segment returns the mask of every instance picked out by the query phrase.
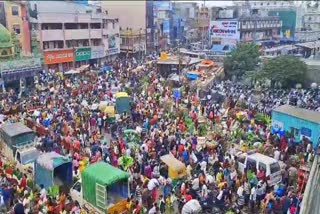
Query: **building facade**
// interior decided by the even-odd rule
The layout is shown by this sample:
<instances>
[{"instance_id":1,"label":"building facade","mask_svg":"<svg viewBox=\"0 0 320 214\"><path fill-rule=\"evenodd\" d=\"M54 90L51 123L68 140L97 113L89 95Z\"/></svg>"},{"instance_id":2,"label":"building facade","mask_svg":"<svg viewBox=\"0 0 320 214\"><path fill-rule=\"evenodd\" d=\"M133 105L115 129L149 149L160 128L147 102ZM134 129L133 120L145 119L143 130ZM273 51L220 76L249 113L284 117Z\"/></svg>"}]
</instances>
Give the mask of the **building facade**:
<instances>
[{"instance_id":1,"label":"building facade","mask_svg":"<svg viewBox=\"0 0 320 214\"><path fill-rule=\"evenodd\" d=\"M282 37L289 37L293 36L297 27L298 17L298 8L294 1L282 1L273 0L269 1L251 1L239 2L234 3L239 7L239 13L240 17L244 15L246 16L257 15L260 17L271 16L273 17L277 15L282 22L281 33L280 33ZM248 14L243 14L245 12Z\"/></svg>"},{"instance_id":2,"label":"building facade","mask_svg":"<svg viewBox=\"0 0 320 214\"><path fill-rule=\"evenodd\" d=\"M266 16L264 17L254 16L252 17L241 17L239 20L239 26L238 28L240 32L240 40L243 41L258 41L267 40L278 39L282 36L280 36L280 31L282 27L282 21L278 18L280 17L272 17Z\"/></svg>"},{"instance_id":3,"label":"building facade","mask_svg":"<svg viewBox=\"0 0 320 214\"><path fill-rule=\"evenodd\" d=\"M64 71L79 67L88 64L101 64L115 57L120 51L120 47L119 43L120 39L119 24L117 19L111 18L105 13L100 6L88 6L74 2L34 1L30 6L33 11L36 10L36 17L33 24L34 31L37 32L44 59L45 68L55 69L57 71Z\"/></svg>"},{"instance_id":4,"label":"building facade","mask_svg":"<svg viewBox=\"0 0 320 214\"><path fill-rule=\"evenodd\" d=\"M146 51L146 29L147 25L146 22L147 13L146 15L147 5L146 1L101 1L101 5L102 9L107 11L108 16L116 18L119 20L120 34L120 49L122 54L127 55L138 55Z\"/></svg>"},{"instance_id":5,"label":"building facade","mask_svg":"<svg viewBox=\"0 0 320 214\"><path fill-rule=\"evenodd\" d=\"M7 24L3 25L12 33L15 34L21 45L22 50L21 54L25 56L30 56L31 52L31 44L30 29L28 17L27 2L28 1L1 1L0 4L0 11L4 9L5 14L5 18L0 12L0 16L1 22L5 22Z\"/></svg>"},{"instance_id":6,"label":"building facade","mask_svg":"<svg viewBox=\"0 0 320 214\"><path fill-rule=\"evenodd\" d=\"M207 7L202 6L197 8L197 29L199 41L203 44L207 43L209 40L209 30L210 20L209 11L208 7Z\"/></svg>"}]
</instances>

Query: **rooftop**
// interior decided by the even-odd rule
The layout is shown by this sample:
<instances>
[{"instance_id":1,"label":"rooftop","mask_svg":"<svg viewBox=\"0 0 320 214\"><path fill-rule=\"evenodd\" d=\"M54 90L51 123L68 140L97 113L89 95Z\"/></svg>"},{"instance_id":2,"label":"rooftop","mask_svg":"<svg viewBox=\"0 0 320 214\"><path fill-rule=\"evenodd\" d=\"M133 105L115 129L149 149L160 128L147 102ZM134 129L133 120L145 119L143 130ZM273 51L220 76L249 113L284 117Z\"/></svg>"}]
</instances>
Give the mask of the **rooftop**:
<instances>
[{"instance_id":1,"label":"rooftop","mask_svg":"<svg viewBox=\"0 0 320 214\"><path fill-rule=\"evenodd\" d=\"M319 124L320 124L320 113L318 112L304 109L288 105L283 105L273 110L274 112L278 112L291 116L301 119L313 122Z\"/></svg>"},{"instance_id":2,"label":"rooftop","mask_svg":"<svg viewBox=\"0 0 320 214\"><path fill-rule=\"evenodd\" d=\"M21 134L32 133L33 133L33 130L32 130L26 126L21 123L11 123L13 124L8 124L1 127L2 131L6 133L8 136L13 137Z\"/></svg>"}]
</instances>

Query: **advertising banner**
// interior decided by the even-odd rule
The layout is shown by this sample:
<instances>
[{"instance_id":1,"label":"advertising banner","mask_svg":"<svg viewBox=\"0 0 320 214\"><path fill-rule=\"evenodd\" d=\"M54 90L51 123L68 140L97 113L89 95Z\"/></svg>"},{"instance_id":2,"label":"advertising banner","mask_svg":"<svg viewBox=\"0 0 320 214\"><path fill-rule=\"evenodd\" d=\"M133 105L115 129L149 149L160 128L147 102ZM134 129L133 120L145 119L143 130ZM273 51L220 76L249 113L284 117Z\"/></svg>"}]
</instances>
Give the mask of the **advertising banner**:
<instances>
[{"instance_id":1,"label":"advertising banner","mask_svg":"<svg viewBox=\"0 0 320 214\"><path fill-rule=\"evenodd\" d=\"M209 31L211 38L223 38L239 40L240 38L240 33L238 30L238 21L231 21L225 20L227 21L211 21Z\"/></svg>"},{"instance_id":2,"label":"advertising banner","mask_svg":"<svg viewBox=\"0 0 320 214\"><path fill-rule=\"evenodd\" d=\"M114 35L109 35L108 40L108 49L111 49L116 47L116 36Z\"/></svg>"},{"instance_id":3,"label":"advertising banner","mask_svg":"<svg viewBox=\"0 0 320 214\"><path fill-rule=\"evenodd\" d=\"M169 33L170 31L170 24L169 19L165 19L164 21L163 19L163 33Z\"/></svg>"},{"instance_id":4,"label":"advertising banner","mask_svg":"<svg viewBox=\"0 0 320 214\"><path fill-rule=\"evenodd\" d=\"M75 61L80 61L87 60L91 59L91 48L77 48L75 52Z\"/></svg>"},{"instance_id":5,"label":"advertising banner","mask_svg":"<svg viewBox=\"0 0 320 214\"><path fill-rule=\"evenodd\" d=\"M0 63L0 70L2 73L12 71L24 70L29 69L41 69L41 63L40 58L31 58L29 59L24 59L14 60L3 62Z\"/></svg>"},{"instance_id":6,"label":"advertising banner","mask_svg":"<svg viewBox=\"0 0 320 214\"><path fill-rule=\"evenodd\" d=\"M74 55L73 50L59 50L55 51L44 51L44 63L47 64L54 64L66 62L72 62L74 59Z\"/></svg>"},{"instance_id":7,"label":"advertising banner","mask_svg":"<svg viewBox=\"0 0 320 214\"><path fill-rule=\"evenodd\" d=\"M112 48L107 50L107 55L111 55L120 53L120 49L118 48Z\"/></svg>"},{"instance_id":8,"label":"advertising banner","mask_svg":"<svg viewBox=\"0 0 320 214\"><path fill-rule=\"evenodd\" d=\"M105 52L103 47L91 47L91 59L93 59L102 58L106 56Z\"/></svg>"}]
</instances>

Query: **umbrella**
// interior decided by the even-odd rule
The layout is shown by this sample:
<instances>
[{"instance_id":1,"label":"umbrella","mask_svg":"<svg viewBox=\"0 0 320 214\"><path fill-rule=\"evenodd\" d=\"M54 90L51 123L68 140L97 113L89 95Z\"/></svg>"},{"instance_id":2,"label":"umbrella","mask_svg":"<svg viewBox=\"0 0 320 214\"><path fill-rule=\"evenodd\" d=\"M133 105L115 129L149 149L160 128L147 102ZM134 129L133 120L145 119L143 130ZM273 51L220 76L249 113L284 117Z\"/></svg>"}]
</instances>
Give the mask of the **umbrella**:
<instances>
[{"instance_id":1,"label":"umbrella","mask_svg":"<svg viewBox=\"0 0 320 214\"><path fill-rule=\"evenodd\" d=\"M200 204L198 200L194 199L192 199L189 201L183 206L182 211L181 213L186 214L193 214L200 213L202 209Z\"/></svg>"}]
</instances>

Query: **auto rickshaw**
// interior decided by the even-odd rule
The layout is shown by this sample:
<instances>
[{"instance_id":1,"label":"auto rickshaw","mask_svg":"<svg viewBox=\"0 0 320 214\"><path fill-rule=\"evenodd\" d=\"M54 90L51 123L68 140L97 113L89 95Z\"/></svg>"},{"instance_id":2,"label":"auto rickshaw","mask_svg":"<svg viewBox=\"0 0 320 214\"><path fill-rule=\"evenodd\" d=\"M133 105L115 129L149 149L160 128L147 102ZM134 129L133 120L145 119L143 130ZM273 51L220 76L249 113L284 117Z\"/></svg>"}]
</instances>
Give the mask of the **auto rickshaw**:
<instances>
[{"instance_id":1,"label":"auto rickshaw","mask_svg":"<svg viewBox=\"0 0 320 214\"><path fill-rule=\"evenodd\" d=\"M116 94L116 112L119 114L121 114L125 112L129 114L131 112L130 99L129 95L125 92L119 92L117 93Z\"/></svg>"},{"instance_id":2,"label":"auto rickshaw","mask_svg":"<svg viewBox=\"0 0 320 214\"><path fill-rule=\"evenodd\" d=\"M104 113L104 114L108 116L108 118L107 122L110 124L115 122L115 108L114 106L110 106L109 103L105 102L100 102L99 106L99 110Z\"/></svg>"},{"instance_id":3,"label":"auto rickshaw","mask_svg":"<svg viewBox=\"0 0 320 214\"><path fill-rule=\"evenodd\" d=\"M161 155L160 160L168 166L168 174L171 179L175 182L180 179L187 175L186 168L185 164L180 161L177 159L171 154L167 154L167 155L162 156Z\"/></svg>"}]
</instances>

